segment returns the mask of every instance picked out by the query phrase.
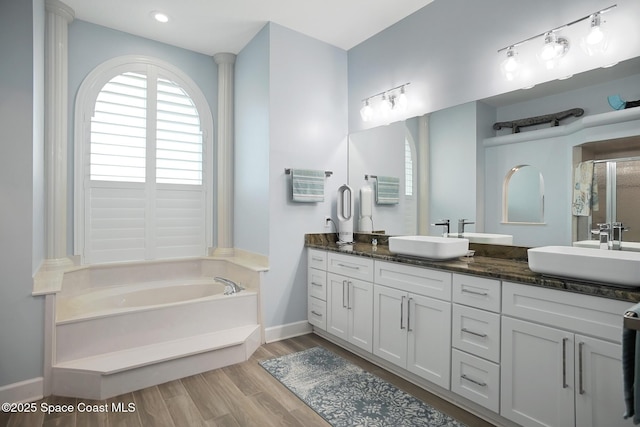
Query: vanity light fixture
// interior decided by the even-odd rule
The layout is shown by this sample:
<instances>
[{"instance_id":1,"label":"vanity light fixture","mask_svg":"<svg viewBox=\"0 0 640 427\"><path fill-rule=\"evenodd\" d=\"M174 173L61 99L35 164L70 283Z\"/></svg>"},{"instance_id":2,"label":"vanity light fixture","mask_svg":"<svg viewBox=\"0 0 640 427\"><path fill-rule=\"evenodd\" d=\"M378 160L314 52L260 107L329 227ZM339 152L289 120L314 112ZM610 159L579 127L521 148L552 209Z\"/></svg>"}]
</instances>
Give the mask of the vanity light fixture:
<instances>
[{"instance_id":1,"label":"vanity light fixture","mask_svg":"<svg viewBox=\"0 0 640 427\"><path fill-rule=\"evenodd\" d=\"M363 121L366 122L371 121L376 113L377 113L384 118L388 117L392 111L404 111L407 109L408 103L405 87L411 83L406 83L376 94L370 96L362 100L364 105L360 110L360 114ZM374 102L377 97L380 97L380 101L375 106Z\"/></svg>"},{"instance_id":2,"label":"vanity light fixture","mask_svg":"<svg viewBox=\"0 0 640 427\"><path fill-rule=\"evenodd\" d=\"M162 23L166 23L170 20L169 19L168 15L162 12L158 11L152 11L150 14L155 21Z\"/></svg>"},{"instance_id":3,"label":"vanity light fixture","mask_svg":"<svg viewBox=\"0 0 640 427\"><path fill-rule=\"evenodd\" d=\"M613 5L560 26L512 44L498 50L498 54L507 50L507 58L502 61L500 67L507 80L514 80L517 74L514 70L518 70L516 56L515 48L537 38L544 37L544 43L542 49L538 55L540 61L544 63L547 69L553 69L558 65L559 61L569 51L569 39L558 34L562 30L573 25L586 20L590 20L590 30L582 39L581 45L587 54L592 55L602 52L606 49L608 42L607 32L602 27L602 15L617 7L617 3Z\"/></svg>"}]
</instances>

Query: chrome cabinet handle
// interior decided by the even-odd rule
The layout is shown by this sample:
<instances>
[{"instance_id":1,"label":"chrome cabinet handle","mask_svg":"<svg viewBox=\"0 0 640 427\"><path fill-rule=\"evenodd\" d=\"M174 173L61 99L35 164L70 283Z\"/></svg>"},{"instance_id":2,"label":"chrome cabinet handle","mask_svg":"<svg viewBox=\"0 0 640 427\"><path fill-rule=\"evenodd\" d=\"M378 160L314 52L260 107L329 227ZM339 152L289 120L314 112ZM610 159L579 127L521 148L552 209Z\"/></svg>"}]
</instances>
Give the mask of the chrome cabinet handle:
<instances>
[{"instance_id":1,"label":"chrome cabinet handle","mask_svg":"<svg viewBox=\"0 0 640 427\"><path fill-rule=\"evenodd\" d=\"M583 385L583 352L584 342L580 342L578 347L579 349L579 357L578 361L579 365L579 394L581 395L585 394L585 391Z\"/></svg>"},{"instance_id":2,"label":"chrome cabinet handle","mask_svg":"<svg viewBox=\"0 0 640 427\"><path fill-rule=\"evenodd\" d=\"M471 334L479 337L486 338L488 334L480 333L464 328L461 329L462 332Z\"/></svg>"},{"instance_id":3,"label":"chrome cabinet handle","mask_svg":"<svg viewBox=\"0 0 640 427\"><path fill-rule=\"evenodd\" d=\"M462 373L461 378L473 383L477 385L482 387L486 387L488 385L484 382L478 381L474 379L469 377L465 374L463 374Z\"/></svg>"},{"instance_id":4,"label":"chrome cabinet handle","mask_svg":"<svg viewBox=\"0 0 640 427\"><path fill-rule=\"evenodd\" d=\"M322 314L317 312L313 310L311 312L312 314L317 316L322 317Z\"/></svg>"},{"instance_id":5,"label":"chrome cabinet handle","mask_svg":"<svg viewBox=\"0 0 640 427\"><path fill-rule=\"evenodd\" d=\"M401 330L404 329L403 318L404 306L404 302L405 296L402 296L401 299L401 304L400 321L400 328Z\"/></svg>"},{"instance_id":6,"label":"chrome cabinet handle","mask_svg":"<svg viewBox=\"0 0 640 427\"><path fill-rule=\"evenodd\" d=\"M337 265L341 267L346 268L357 270L361 269L359 268L361 267L357 266L350 265L339 263Z\"/></svg>"},{"instance_id":7,"label":"chrome cabinet handle","mask_svg":"<svg viewBox=\"0 0 640 427\"><path fill-rule=\"evenodd\" d=\"M562 365L562 369L563 371L562 376L563 376L562 380L563 388L568 388L567 380L566 363L566 346L568 339L569 338L563 338L562 341L562 358L563 356Z\"/></svg>"},{"instance_id":8,"label":"chrome cabinet handle","mask_svg":"<svg viewBox=\"0 0 640 427\"><path fill-rule=\"evenodd\" d=\"M484 296L488 296L488 293L486 292L481 292L469 290L465 288L462 288L461 292L475 295Z\"/></svg>"},{"instance_id":9,"label":"chrome cabinet handle","mask_svg":"<svg viewBox=\"0 0 640 427\"><path fill-rule=\"evenodd\" d=\"M407 331L411 332L412 330L410 325L411 321L411 301L414 299L410 297L408 300L408 306L407 325Z\"/></svg>"},{"instance_id":10,"label":"chrome cabinet handle","mask_svg":"<svg viewBox=\"0 0 640 427\"><path fill-rule=\"evenodd\" d=\"M346 280L343 280L342 285L342 296L343 302L342 304L343 308L347 308L347 305L345 303L345 290Z\"/></svg>"},{"instance_id":11,"label":"chrome cabinet handle","mask_svg":"<svg viewBox=\"0 0 640 427\"><path fill-rule=\"evenodd\" d=\"M352 309L351 302L351 288L353 287L353 283L350 281L348 281L347 284L347 309Z\"/></svg>"},{"instance_id":12,"label":"chrome cabinet handle","mask_svg":"<svg viewBox=\"0 0 640 427\"><path fill-rule=\"evenodd\" d=\"M323 285L324 284L313 282L310 283L314 286L322 287Z\"/></svg>"},{"instance_id":13,"label":"chrome cabinet handle","mask_svg":"<svg viewBox=\"0 0 640 427\"><path fill-rule=\"evenodd\" d=\"M312 260L315 261L322 262L323 260L323 258L316 257L312 257Z\"/></svg>"}]
</instances>

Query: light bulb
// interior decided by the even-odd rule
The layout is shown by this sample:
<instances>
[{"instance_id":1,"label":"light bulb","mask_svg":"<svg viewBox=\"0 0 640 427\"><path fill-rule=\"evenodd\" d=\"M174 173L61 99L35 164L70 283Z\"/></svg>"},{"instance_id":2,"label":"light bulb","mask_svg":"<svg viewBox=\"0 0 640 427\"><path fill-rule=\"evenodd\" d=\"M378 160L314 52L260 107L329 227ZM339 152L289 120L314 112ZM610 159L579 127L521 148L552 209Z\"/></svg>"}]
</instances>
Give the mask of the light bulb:
<instances>
[{"instance_id":1,"label":"light bulb","mask_svg":"<svg viewBox=\"0 0 640 427\"><path fill-rule=\"evenodd\" d=\"M592 56L604 52L608 45L608 34L602 27L602 23L600 13L597 13L593 15L592 14L590 30L588 34L581 39L581 47L588 55Z\"/></svg>"},{"instance_id":2,"label":"light bulb","mask_svg":"<svg viewBox=\"0 0 640 427\"><path fill-rule=\"evenodd\" d=\"M373 110L370 105L368 99L367 99L364 106L362 107L360 111L361 117L364 122L367 122L371 120L373 115Z\"/></svg>"},{"instance_id":3,"label":"light bulb","mask_svg":"<svg viewBox=\"0 0 640 427\"><path fill-rule=\"evenodd\" d=\"M162 12L158 11L153 11L152 13L151 11L151 16L158 22L162 23L166 23L170 20L169 19L168 15Z\"/></svg>"},{"instance_id":4,"label":"light bulb","mask_svg":"<svg viewBox=\"0 0 640 427\"><path fill-rule=\"evenodd\" d=\"M383 117L387 117L391 111L393 107L392 103L391 102L385 92L382 96L382 100L380 106L380 111Z\"/></svg>"},{"instance_id":5,"label":"light bulb","mask_svg":"<svg viewBox=\"0 0 640 427\"><path fill-rule=\"evenodd\" d=\"M501 63L500 67L503 74L507 80L512 81L517 77L521 69L521 65L516 58L516 54L515 50L512 45L507 51L507 58Z\"/></svg>"},{"instance_id":6,"label":"light bulb","mask_svg":"<svg viewBox=\"0 0 640 427\"><path fill-rule=\"evenodd\" d=\"M567 52L569 48L569 43L567 39L563 37L558 37L554 32L549 32L545 34L544 46L539 54L539 59L545 64L546 68L550 70L554 68L558 65L560 60Z\"/></svg>"},{"instance_id":7,"label":"light bulb","mask_svg":"<svg viewBox=\"0 0 640 427\"><path fill-rule=\"evenodd\" d=\"M408 104L407 95L406 97L404 86L403 87L402 85L400 94L398 97L396 101L396 108L400 111L406 111Z\"/></svg>"}]
</instances>

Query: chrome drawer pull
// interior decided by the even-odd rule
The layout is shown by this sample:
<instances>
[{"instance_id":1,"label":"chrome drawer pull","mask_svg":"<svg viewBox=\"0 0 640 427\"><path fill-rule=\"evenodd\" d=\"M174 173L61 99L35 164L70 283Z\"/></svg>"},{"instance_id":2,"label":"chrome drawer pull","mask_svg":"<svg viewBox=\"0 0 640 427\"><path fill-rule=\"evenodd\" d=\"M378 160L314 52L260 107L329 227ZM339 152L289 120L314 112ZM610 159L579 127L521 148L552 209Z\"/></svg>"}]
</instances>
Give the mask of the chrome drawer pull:
<instances>
[{"instance_id":1,"label":"chrome drawer pull","mask_svg":"<svg viewBox=\"0 0 640 427\"><path fill-rule=\"evenodd\" d=\"M585 394L584 386L583 381L583 348L585 344L584 342L580 342L579 345L579 394L581 395Z\"/></svg>"},{"instance_id":2,"label":"chrome drawer pull","mask_svg":"<svg viewBox=\"0 0 640 427\"><path fill-rule=\"evenodd\" d=\"M312 285L322 287L323 285L324 284L313 282L311 282Z\"/></svg>"},{"instance_id":3,"label":"chrome drawer pull","mask_svg":"<svg viewBox=\"0 0 640 427\"><path fill-rule=\"evenodd\" d=\"M562 358L563 356L562 365L562 381L563 389L570 387L567 383L567 377L566 356L566 346L568 339L569 338L563 338L562 341Z\"/></svg>"},{"instance_id":4,"label":"chrome drawer pull","mask_svg":"<svg viewBox=\"0 0 640 427\"><path fill-rule=\"evenodd\" d=\"M482 387L486 387L488 385L484 382L478 381L469 377L462 373L461 378L473 383L477 385Z\"/></svg>"},{"instance_id":5,"label":"chrome drawer pull","mask_svg":"<svg viewBox=\"0 0 640 427\"><path fill-rule=\"evenodd\" d=\"M488 296L488 294L489 293L485 292L472 291L465 288L462 288L461 292L466 293L472 294L475 295L484 296Z\"/></svg>"},{"instance_id":6,"label":"chrome drawer pull","mask_svg":"<svg viewBox=\"0 0 640 427\"><path fill-rule=\"evenodd\" d=\"M354 266L340 263L336 264L340 267L352 269L358 270L361 268L358 266Z\"/></svg>"},{"instance_id":7,"label":"chrome drawer pull","mask_svg":"<svg viewBox=\"0 0 640 427\"><path fill-rule=\"evenodd\" d=\"M324 259L323 258L313 257L312 258L313 261L322 262Z\"/></svg>"},{"instance_id":8,"label":"chrome drawer pull","mask_svg":"<svg viewBox=\"0 0 640 427\"><path fill-rule=\"evenodd\" d=\"M486 338L488 334L480 333L466 329L467 328L462 328L461 330L462 332L471 334L479 337Z\"/></svg>"},{"instance_id":9,"label":"chrome drawer pull","mask_svg":"<svg viewBox=\"0 0 640 427\"><path fill-rule=\"evenodd\" d=\"M405 296L402 296L401 298L401 302L400 319L400 330L405 329L404 326L403 322L404 304Z\"/></svg>"},{"instance_id":10,"label":"chrome drawer pull","mask_svg":"<svg viewBox=\"0 0 640 427\"><path fill-rule=\"evenodd\" d=\"M310 312L314 315L319 316L317 317L321 317L324 316L320 313L317 313L317 312L313 310Z\"/></svg>"}]
</instances>

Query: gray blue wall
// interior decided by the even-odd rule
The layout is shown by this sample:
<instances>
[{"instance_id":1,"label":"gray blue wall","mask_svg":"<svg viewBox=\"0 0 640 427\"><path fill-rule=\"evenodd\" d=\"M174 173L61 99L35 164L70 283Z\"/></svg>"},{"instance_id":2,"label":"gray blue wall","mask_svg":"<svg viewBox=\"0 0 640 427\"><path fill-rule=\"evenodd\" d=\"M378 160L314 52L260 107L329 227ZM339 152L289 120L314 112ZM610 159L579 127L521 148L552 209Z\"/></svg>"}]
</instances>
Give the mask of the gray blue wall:
<instances>
[{"instance_id":1,"label":"gray blue wall","mask_svg":"<svg viewBox=\"0 0 640 427\"><path fill-rule=\"evenodd\" d=\"M43 202L41 198L43 186L42 156L43 96L43 27L44 5L43 1L3 0L0 16L0 95L0 138L3 154L0 159L0 294L0 386L40 377L43 373L44 323L44 297L31 297L33 284L32 277L42 261L44 251L43 236Z\"/></svg>"}]
</instances>

